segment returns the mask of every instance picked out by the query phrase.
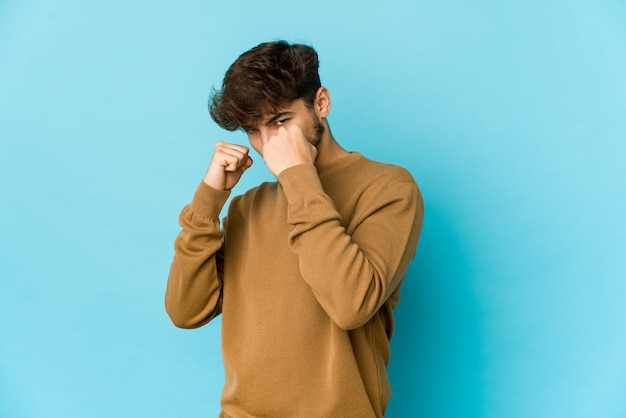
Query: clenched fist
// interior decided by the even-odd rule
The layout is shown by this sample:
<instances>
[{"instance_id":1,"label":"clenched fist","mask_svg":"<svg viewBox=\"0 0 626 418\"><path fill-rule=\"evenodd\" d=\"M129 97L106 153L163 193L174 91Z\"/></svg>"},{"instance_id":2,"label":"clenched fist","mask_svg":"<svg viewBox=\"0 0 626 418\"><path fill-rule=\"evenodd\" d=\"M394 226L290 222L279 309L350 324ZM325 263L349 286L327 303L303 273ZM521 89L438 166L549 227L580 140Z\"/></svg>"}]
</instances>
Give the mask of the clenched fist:
<instances>
[{"instance_id":1,"label":"clenched fist","mask_svg":"<svg viewBox=\"0 0 626 418\"><path fill-rule=\"evenodd\" d=\"M248 147L222 142L215 143L214 153L208 169L204 179L205 183L214 188L220 190L230 190L236 185L244 171L250 167L253 162L250 156Z\"/></svg>"},{"instance_id":2,"label":"clenched fist","mask_svg":"<svg viewBox=\"0 0 626 418\"><path fill-rule=\"evenodd\" d=\"M314 164L317 156L317 149L306 137L301 128L294 124L287 127L280 127L275 135L269 138L267 142L263 144L262 153L263 158L267 166L272 173L277 176L284 170L293 166L303 164Z\"/></svg>"}]
</instances>

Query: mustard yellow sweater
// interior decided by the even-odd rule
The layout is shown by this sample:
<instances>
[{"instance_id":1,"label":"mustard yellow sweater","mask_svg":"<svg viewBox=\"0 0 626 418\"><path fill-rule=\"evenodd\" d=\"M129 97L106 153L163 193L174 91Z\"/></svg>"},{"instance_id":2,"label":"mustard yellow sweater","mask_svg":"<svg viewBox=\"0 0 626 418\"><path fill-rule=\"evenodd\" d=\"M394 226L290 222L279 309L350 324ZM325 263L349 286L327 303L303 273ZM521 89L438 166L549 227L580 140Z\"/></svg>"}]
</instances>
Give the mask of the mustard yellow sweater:
<instances>
[{"instance_id":1,"label":"mustard yellow sweater","mask_svg":"<svg viewBox=\"0 0 626 418\"><path fill-rule=\"evenodd\" d=\"M222 340L225 383L221 399L222 417L366 418L383 416L391 394L386 368L389 360L389 341L393 328L392 308L398 304L400 286L416 248L423 218L423 203L418 187L409 173L400 167L371 161L355 152L323 166L301 165L284 170L275 183L265 183L233 199L220 230L219 212L230 194L201 183L191 203L182 210L179 221L183 229L175 240L175 253L166 290L166 310L176 326L190 328L201 326L222 313Z\"/></svg>"}]
</instances>

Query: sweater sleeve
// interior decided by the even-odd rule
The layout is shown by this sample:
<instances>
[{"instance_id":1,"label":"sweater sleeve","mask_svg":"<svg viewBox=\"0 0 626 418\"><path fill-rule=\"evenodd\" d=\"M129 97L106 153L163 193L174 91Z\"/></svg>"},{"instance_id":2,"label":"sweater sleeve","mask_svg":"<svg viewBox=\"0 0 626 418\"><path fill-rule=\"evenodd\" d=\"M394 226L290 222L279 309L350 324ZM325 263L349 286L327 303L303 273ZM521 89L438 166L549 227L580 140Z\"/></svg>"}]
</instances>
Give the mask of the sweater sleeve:
<instances>
[{"instance_id":1,"label":"sweater sleeve","mask_svg":"<svg viewBox=\"0 0 626 418\"><path fill-rule=\"evenodd\" d=\"M292 226L289 241L292 251L297 255L302 276L312 289L319 303L336 324L344 329L353 329L365 323L376 313L402 281L410 262L414 255L422 225L423 213L423 201L416 183L409 178L393 181L389 184L379 185L359 215L358 225L349 236L341 222L341 217L330 198L324 191L313 165L299 165L286 170L278 176L288 201L288 221Z\"/></svg>"},{"instance_id":2,"label":"sweater sleeve","mask_svg":"<svg viewBox=\"0 0 626 418\"><path fill-rule=\"evenodd\" d=\"M204 325L221 312L223 259L222 254L224 235L220 229L219 214L230 192L216 190L202 182L195 193L192 202L182 209L179 219L182 230L174 241L174 255L169 274L165 298L166 311L175 325L182 328L194 328Z\"/></svg>"}]
</instances>

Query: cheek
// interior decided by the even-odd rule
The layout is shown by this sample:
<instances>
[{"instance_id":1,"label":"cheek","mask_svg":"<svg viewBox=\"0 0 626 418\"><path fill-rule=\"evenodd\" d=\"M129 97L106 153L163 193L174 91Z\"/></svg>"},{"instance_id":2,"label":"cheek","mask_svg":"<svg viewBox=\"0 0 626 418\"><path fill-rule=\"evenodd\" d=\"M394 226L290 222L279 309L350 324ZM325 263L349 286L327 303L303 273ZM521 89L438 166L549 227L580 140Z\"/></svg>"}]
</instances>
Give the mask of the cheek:
<instances>
[{"instance_id":1,"label":"cheek","mask_svg":"<svg viewBox=\"0 0 626 418\"><path fill-rule=\"evenodd\" d=\"M262 150L263 146L262 145L262 141L259 135L249 135L248 140L249 138L249 142L253 148L258 153L262 156Z\"/></svg>"}]
</instances>

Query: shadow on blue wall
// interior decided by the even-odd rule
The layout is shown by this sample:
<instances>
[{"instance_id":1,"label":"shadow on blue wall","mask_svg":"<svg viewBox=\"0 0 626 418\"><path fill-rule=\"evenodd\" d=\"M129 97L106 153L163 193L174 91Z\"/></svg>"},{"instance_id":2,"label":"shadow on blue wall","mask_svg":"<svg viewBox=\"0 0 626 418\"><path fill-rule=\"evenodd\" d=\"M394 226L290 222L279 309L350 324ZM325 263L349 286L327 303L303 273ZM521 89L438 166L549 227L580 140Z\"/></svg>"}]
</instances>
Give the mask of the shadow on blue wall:
<instances>
[{"instance_id":1,"label":"shadow on blue wall","mask_svg":"<svg viewBox=\"0 0 626 418\"><path fill-rule=\"evenodd\" d=\"M417 253L403 285L401 301L395 312L396 326L392 341L392 352L389 369L393 393L386 417L390 418L423 417L459 417L468 418L481 417L484 397L480 314L472 284L473 280L470 266L457 233L451 229L451 222L427 202L424 226Z\"/></svg>"}]
</instances>

